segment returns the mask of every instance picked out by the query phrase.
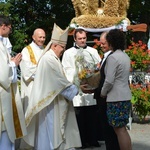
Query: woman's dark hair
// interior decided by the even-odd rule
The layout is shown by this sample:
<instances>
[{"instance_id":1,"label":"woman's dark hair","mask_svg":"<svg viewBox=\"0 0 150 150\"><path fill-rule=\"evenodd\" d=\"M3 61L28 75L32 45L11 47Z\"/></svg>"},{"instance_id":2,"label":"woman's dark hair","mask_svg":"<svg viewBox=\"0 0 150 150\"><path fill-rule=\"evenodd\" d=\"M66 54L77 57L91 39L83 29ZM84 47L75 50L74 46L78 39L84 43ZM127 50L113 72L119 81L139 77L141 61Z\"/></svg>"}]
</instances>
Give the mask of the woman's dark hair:
<instances>
[{"instance_id":1,"label":"woman's dark hair","mask_svg":"<svg viewBox=\"0 0 150 150\"><path fill-rule=\"evenodd\" d=\"M120 30L118 29L113 29L111 30L110 30L106 36L106 39L108 43L111 47L113 51L117 51L115 50L119 49L123 51L125 48L125 46L126 42L124 33Z\"/></svg>"}]
</instances>

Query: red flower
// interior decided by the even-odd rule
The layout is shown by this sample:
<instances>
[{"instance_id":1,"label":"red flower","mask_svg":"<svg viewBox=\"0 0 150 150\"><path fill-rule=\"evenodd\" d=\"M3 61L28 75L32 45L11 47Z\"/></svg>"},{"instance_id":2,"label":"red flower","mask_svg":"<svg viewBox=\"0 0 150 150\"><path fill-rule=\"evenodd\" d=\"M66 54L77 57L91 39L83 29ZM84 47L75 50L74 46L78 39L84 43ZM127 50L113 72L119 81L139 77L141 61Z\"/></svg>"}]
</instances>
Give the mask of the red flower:
<instances>
[{"instance_id":1,"label":"red flower","mask_svg":"<svg viewBox=\"0 0 150 150\"><path fill-rule=\"evenodd\" d=\"M131 45L128 46L128 50L127 48L125 51L129 56L131 60L131 67L135 69L147 69L150 61L150 50L147 49L147 45L143 43L143 42L139 40L138 43L136 43L132 41L131 40Z\"/></svg>"}]
</instances>

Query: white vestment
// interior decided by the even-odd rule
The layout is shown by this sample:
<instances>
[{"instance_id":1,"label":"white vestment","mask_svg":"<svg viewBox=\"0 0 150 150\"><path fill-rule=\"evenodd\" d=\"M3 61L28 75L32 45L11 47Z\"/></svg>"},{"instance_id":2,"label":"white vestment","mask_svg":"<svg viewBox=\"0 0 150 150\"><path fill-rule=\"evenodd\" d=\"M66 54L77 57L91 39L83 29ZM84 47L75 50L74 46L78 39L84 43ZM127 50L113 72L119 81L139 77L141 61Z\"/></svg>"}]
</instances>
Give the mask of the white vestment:
<instances>
[{"instance_id":1,"label":"white vestment","mask_svg":"<svg viewBox=\"0 0 150 150\"><path fill-rule=\"evenodd\" d=\"M0 134L3 132L2 136L1 135L0 140L2 140L4 134L4 138L8 135L10 141L13 143L15 142L15 139L20 138L26 134L26 130L24 114L23 112L21 100L20 95L18 88L17 83L12 83L13 72L10 63L10 56L7 49L3 44L1 40L0 43L0 77L1 75L0 80ZM6 132L7 132L7 134L3 133ZM1 146L0 148L1 150Z\"/></svg>"},{"instance_id":2,"label":"white vestment","mask_svg":"<svg viewBox=\"0 0 150 150\"><path fill-rule=\"evenodd\" d=\"M52 50L48 50L42 57L39 62L37 69L33 86L28 107L26 113L25 113L27 129L28 129L28 134L25 138L26 142L30 145L34 146L39 150L55 150L53 149L65 150L74 147L81 147L81 144L79 132L77 125L75 114L72 102L64 98L61 94L63 90L72 85L65 77L61 63L59 59ZM35 129L37 131L34 133Z\"/></svg>"},{"instance_id":3,"label":"white vestment","mask_svg":"<svg viewBox=\"0 0 150 150\"><path fill-rule=\"evenodd\" d=\"M12 43L11 45L10 41L8 37L3 37L3 44L5 45L9 52L10 54L12 51Z\"/></svg>"},{"instance_id":4,"label":"white vestment","mask_svg":"<svg viewBox=\"0 0 150 150\"><path fill-rule=\"evenodd\" d=\"M73 83L74 83L74 78L76 74L75 58L77 54L80 50L81 49L75 49L77 48L73 47L69 49L64 52L63 56L62 63L64 70L66 76L68 80L69 81ZM76 107L81 106L87 106L96 105L96 101L97 100L93 99L93 94L86 94L82 92L81 91L79 95L78 93L78 95L74 97L73 101L73 105ZM101 59L96 49L95 49L91 47L87 46L87 48L83 50L86 50L92 57L92 59L94 59L95 63L95 64L99 63ZM94 61L90 58L88 59L91 61Z\"/></svg>"},{"instance_id":5,"label":"white vestment","mask_svg":"<svg viewBox=\"0 0 150 150\"><path fill-rule=\"evenodd\" d=\"M21 96L23 104L24 110L26 110L28 103L29 98L31 91L33 83L36 70L37 64L34 64L31 59L30 56L30 54L26 46L22 51L21 54L22 52L22 60L20 64L21 74ZM36 61L37 63L39 59L44 50L44 46L43 48L41 48L33 42L32 43L28 45L30 46L34 55L34 57Z\"/></svg>"}]
</instances>

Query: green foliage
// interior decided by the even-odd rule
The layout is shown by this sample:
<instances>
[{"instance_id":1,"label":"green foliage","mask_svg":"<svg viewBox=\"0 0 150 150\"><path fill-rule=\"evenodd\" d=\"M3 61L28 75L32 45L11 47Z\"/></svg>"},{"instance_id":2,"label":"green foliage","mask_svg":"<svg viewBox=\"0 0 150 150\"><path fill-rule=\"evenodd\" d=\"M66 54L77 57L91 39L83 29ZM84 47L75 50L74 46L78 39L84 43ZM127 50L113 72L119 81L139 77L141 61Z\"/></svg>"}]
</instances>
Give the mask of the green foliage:
<instances>
[{"instance_id":1,"label":"green foliage","mask_svg":"<svg viewBox=\"0 0 150 150\"><path fill-rule=\"evenodd\" d=\"M143 87L140 85L131 85L132 99L131 101L135 110L135 111L139 117L141 119L145 118L150 112L150 90L147 88Z\"/></svg>"},{"instance_id":2,"label":"green foliage","mask_svg":"<svg viewBox=\"0 0 150 150\"><path fill-rule=\"evenodd\" d=\"M28 43L27 38L28 40L28 35L27 34L23 34L25 33L21 30L14 30L13 33L13 38L11 38L12 34L10 37L11 41L11 43L16 43L13 45L13 49L12 50L16 52L17 52L17 53L22 51L23 47L25 47Z\"/></svg>"},{"instance_id":3,"label":"green foliage","mask_svg":"<svg viewBox=\"0 0 150 150\"><path fill-rule=\"evenodd\" d=\"M0 2L0 14L3 14L7 16L9 15L9 9L11 5L9 4L11 3L8 3Z\"/></svg>"},{"instance_id":4,"label":"green foliage","mask_svg":"<svg viewBox=\"0 0 150 150\"><path fill-rule=\"evenodd\" d=\"M23 48L24 46L28 44L32 41L32 37L33 31L37 28L43 28L46 32L46 45L49 41L51 36L51 34L53 27L54 22L60 26L62 28L66 28L69 24L71 20L74 16L74 10L72 6L72 4L70 0L44 0L46 1L40 0L13 0L9 0L9 7L8 14L10 15L12 22L13 29L13 33L10 36L10 40L13 46L13 50L16 52L20 52Z\"/></svg>"},{"instance_id":5,"label":"green foliage","mask_svg":"<svg viewBox=\"0 0 150 150\"><path fill-rule=\"evenodd\" d=\"M131 21L131 24L134 24L145 23L149 25L150 21L150 16L149 18L150 10L150 5L149 0L130 0L130 4L127 14L128 12L128 17Z\"/></svg>"}]
</instances>

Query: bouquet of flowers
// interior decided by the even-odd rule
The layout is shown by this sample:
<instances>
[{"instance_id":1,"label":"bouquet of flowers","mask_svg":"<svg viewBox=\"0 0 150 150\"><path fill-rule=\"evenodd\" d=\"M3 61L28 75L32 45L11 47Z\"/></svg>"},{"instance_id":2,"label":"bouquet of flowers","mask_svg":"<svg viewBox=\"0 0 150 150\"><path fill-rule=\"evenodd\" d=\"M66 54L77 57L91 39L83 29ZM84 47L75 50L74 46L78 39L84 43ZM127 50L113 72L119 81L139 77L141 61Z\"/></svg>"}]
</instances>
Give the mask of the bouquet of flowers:
<instances>
[{"instance_id":1,"label":"bouquet of flowers","mask_svg":"<svg viewBox=\"0 0 150 150\"><path fill-rule=\"evenodd\" d=\"M81 49L80 49L76 56L75 61L76 70L76 74L74 78L74 83L79 86L81 84L85 84L85 83L89 85L89 89L94 89L98 87L100 79L100 74L98 66L97 68L98 61L91 53L84 49L85 50Z\"/></svg>"}]
</instances>

